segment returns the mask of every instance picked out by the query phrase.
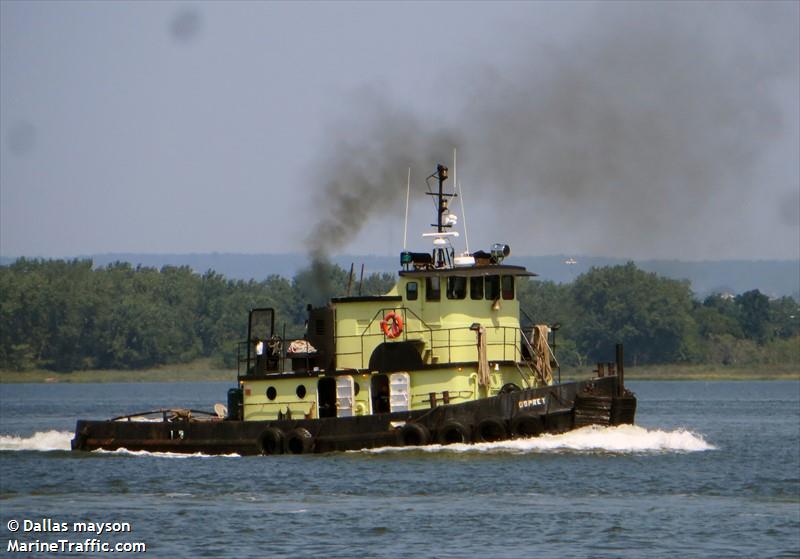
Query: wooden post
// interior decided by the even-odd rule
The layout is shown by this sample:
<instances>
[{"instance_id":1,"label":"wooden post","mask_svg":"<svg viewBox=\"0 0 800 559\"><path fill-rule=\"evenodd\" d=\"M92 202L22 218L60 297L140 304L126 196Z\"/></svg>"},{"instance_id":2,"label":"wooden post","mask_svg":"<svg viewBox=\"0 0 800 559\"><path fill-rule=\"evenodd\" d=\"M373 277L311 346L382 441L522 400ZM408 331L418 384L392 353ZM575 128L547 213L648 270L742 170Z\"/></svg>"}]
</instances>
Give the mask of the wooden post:
<instances>
[{"instance_id":1,"label":"wooden post","mask_svg":"<svg viewBox=\"0 0 800 559\"><path fill-rule=\"evenodd\" d=\"M350 273L349 274L347 288L346 295L349 297L351 293L351 288L353 279L354 269L354 263L351 263Z\"/></svg>"}]
</instances>

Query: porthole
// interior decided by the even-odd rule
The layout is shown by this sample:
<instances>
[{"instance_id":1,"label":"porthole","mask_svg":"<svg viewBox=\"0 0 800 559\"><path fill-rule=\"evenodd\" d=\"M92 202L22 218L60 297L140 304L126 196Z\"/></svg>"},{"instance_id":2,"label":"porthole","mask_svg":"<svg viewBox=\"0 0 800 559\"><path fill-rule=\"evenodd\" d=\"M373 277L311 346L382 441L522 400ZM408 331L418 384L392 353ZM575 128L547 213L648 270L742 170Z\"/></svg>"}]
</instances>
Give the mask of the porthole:
<instances>
[{"instance_id":1,"label":"porthole","mask_svg":"<svg viewBox=\"0 0 800 559\"><path fill-rule=\"evenodd\" d=\"M305 386L301 384L297 386L296 390L296 394L299 399L303 399L306 395L307 391Z\"/></svg>"},{"instance_id":2,"label":"porthole","mask_svg":"<svg viewBox=\"0 0 800 559\"><path fill-rule=\"evenodd\" d=\"M360 391L360 386L358 382L354 382L354 395L358 395Z\"/></svg>"},{"instance_id":3,"label":"porthole","mask_svg":"<svg viewBox=\"0 0 800 559\"><path fill-rule=\"evenodd\" d=\"M272 386L269 386L266 392L266 395L269 400L273 400L276 398L277 394L276 388Z\"/></svg>"}]
</instances>

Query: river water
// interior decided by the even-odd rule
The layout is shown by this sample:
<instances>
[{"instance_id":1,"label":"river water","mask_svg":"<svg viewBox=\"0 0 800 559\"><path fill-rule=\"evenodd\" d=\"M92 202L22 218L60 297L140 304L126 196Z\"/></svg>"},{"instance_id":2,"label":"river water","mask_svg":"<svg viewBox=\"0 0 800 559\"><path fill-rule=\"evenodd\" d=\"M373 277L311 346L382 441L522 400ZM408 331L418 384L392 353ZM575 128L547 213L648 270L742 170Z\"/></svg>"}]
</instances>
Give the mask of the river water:
<instances>
[{"instance_id":1,"label":"river water","mask_svg":"<svg viewBox=\"0 0 800 559\"><path fill-rule=\"evenodd\" d=\"M208 409L224 398L228 383L0 385L0 555L18 542L97 541L146 543L146 557L356 557L363 558L426 557L800 557L800 382L629 382L639 399L636 427L588 428L567 434L491 444L368 451L309 456L251 457L177 456L122 452L71 453L67 450L76 418L105 418L123 413L174 406ZM74 531L73 522L128 522L131 531L98 535ZM33 531L50 526L42 519L67 523L68 533ZM30 557L71 556L41 552L9 554ZM9 531L9 520L21 522L18 532Z\"/></svg>"}]
</instances>

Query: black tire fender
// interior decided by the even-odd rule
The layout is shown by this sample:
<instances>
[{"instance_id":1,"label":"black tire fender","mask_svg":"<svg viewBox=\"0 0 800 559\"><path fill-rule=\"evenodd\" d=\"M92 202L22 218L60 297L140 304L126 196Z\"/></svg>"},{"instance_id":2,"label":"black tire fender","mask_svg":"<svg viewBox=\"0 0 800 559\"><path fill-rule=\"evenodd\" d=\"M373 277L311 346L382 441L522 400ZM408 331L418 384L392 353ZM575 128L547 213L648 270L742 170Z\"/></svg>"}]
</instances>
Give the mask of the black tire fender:
<instances>
[{"instance_id":1,"label":"black tire fender","mask_svg":"<svg viewBox=\"0 0 800 559\"><path fill-rule=\"evenodd\" d=\"M481 420L478 424L475 430L475 442L493 442L508 439L508 430L504 421L496 417L488 417Z\"/></svg>"},{"instance_id":2,"label":"black tire fender","mask_svg":"<svg viewBox=\"0 0 800 559\"><path fill-rule=\"evenodd\" d=\"M286 436L284 449L287 454L305 454L311 452L314 447L314 437L306 428L298 427L288 432Z\"/></svg>"},{"instance_id":3,"label":"black tire fender","mask_svg":"<svg viewBox=\"0 0 800 559\"><path fill-rule=\"evenodd\" d=\"M500 392L506 394L520 391L521 389L519 386L514 383L506 383L501 387Z\"/></svg>"},{"instance_id":4,"label":"black tire fender","mask_svg":"<svg viewBox=\"0 0 800 559\"><path fill-rule=\"evenodd\" d=\"M400 429L400 441L403 446L423 446L429 444L431 441L431 434L427 427L418 423L407 423Z\"/></svg>"},{"instance_id":5,"label":"black tire fender","mask_svg":"<svg viewBox=\"0 0 800 559\"><path fill-rule=\"evenodd\" d=\"M544 430L544 424L541 416L530 414L522 414L513 418L511 422L511 433L514 438L528 438L540 436Z\"/></svg>"},{"instance_id":6,"label":"black tire fender","mask_svg":"<svg viewBox=\"0 0 800 559\"><path fill-rule=\"evenodd\" d=\"M258 437L258 444L257 448L262 455L282 454L284 450L285 440L285 436L282 430L276 427L269 427Z\"/></svg>"},{"instance_id":7,"label":"black tire fender","mask_svg":"<svg viewBox=\"0 0 800 559\"><path fill-rule=\"evenodd\" d=\"M444 445L460 443L469 443L471 439L470 435L470 431L466 426L459 422L454 420L450 420L443 424L441 428L437 429L438 439L439 443Z\"/></svg>"}]
</instances>

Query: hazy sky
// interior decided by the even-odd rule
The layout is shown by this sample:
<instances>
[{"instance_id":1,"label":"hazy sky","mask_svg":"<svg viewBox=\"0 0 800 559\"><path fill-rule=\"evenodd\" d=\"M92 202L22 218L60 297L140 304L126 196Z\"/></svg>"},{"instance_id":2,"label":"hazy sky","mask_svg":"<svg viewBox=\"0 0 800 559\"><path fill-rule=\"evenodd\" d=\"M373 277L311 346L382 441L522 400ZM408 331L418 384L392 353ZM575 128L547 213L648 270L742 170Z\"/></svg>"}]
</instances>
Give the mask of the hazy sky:
<instances>
[{"instance_id":1,"label":"hazy sky","mask_svg":"<svg viewBox=\"0 0 800 559\"><path fill-rule=\"evenodd\" d=\"M800 258L799 3L476 3L325 3L15 2L0 2L0 255L71 256L105 252L280 252L316 249L333 252L393 254L402 248L406 171L411 165L413 185L409 248L427 250L419 235L433 217L423 182L439 160L452 167L452 149L458 147L458 177L463 185L471 251L503 240L518 254L586 254L617 257L701 259Z\"/></svg>"}]
</instances>

